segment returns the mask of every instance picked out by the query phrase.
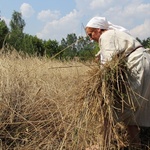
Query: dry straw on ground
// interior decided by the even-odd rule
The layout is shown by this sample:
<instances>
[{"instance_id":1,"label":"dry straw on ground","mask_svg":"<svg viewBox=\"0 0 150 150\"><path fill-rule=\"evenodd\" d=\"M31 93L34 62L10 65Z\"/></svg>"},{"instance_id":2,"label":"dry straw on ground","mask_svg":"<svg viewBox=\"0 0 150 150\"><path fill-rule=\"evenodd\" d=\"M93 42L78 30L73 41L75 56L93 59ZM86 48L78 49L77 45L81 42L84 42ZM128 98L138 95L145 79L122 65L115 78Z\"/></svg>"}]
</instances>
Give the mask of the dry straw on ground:
<instances>
[{"instance_id":1,"label":"dry straw on ground","mask_svg":"<svg viewBox=\"0 0 150 150\"><path fill-rule=\"evenodd\" d=\"M73 91L76 92L74 89L79 85L86 76L86 71L90 68L82 63L74 62L61 62L43 58L42 59L29 57L25 58L20 57L18 54L11 54L9 55L1 55L0 58L0 101L0 117L1 121L0 126L1 127L0 134L0 138L2 142L4 149L9 149L13 148L20 149L61 149L63 145L67 146L72 145L66 142L65 137L72 120L75 115L74 111L70 112L70 107L73 108L75 103L73 101L75 93L72 94Z\"/></svg>"},{"instance_id":2,"label":"dry straw on ground","mask_svg":"<svg viewBox=\"0 0 150 150\"><path fill-rule=\"evenodd\" d=\"M4 149L35 150L83 150L93 145L98 145L100 149L119 149L120 147L128 144L125 127L123 123L116 123L114 119L114 110L112 104L116 98L121 97L121 102L119 107L124 105L134 107L129 104L131 103L125 104L123 98L130 97L128 94L130 90L127 83L125 81L126 74L122 74L121 79L122 77L123 84L117 74L125 71L119 69L125 67L116 67L119 62L113 61L115 63L107 64L104 71L97 66L93 67L92 64L76 62L75 61L65 62L61 62L44 58L41 59L36 57L20 57L18 54L0 55L0 108L0 133L1 145ZM104 128L104 119L107 119L107 141L103 140ZM126 95L123 95L125 91Z\"/></svg>"}]
</instances>

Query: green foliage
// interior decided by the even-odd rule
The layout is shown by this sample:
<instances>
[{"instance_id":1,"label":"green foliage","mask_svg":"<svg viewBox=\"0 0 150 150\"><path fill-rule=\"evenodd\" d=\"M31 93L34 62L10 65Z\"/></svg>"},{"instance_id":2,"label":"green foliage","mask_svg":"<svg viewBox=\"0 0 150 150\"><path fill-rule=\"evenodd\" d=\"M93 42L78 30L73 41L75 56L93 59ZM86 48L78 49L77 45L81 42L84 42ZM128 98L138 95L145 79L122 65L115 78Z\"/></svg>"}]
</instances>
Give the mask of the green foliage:
<instances>
[{"instance_id":1,"label":"green foliage","mask_svg":"<svg viewBox=\"0 0 150 150\"><path fill-rule=\"evenodd\" d=\"M28 54L29 55L33 55L37 52L35 51L34 50L33 39L34 37L28 34L24 34L24 36L21 49L22 49L23 52Z\"/></svg>"},{"instance_id":2,"label":"green foliage","mask_svg":"<svg viewBox=\"0 0 150 150\"><path fill-rule=\"evenodd\" d=\"M25 24L25 22L22 18L22 17L21 13L14 11L13 16L12 14L12 18L10 22L10 28L11 26L9 38L8 37L7 41L9 44L10 45L14 47L15 49L19 51L22 50L22 45L24 36L23 31Z\"/></svg>"},{"instance_id":3,"label":"green foliage","mask_svg":"<svg viewBox=\"0 0 150 150\"><path fill-rule=\"evenodd\" d=\"M6 43L17 50L17 51L21 51L30 55L44 56L51 57L58 59L64 59L68 60L73 59L76 57L80 58L79 59L84 61L89 60L94 58L96 53L99 51L99 47L97 43L92 41L87 37L79 36L78 38L75 33L68 34L66 38L62 38L61 42L59 43L55 40L50 40L49 38L46 42L46 40L39 39L38 37L23 33L24 28L26 24L25 23L25 22L22 18L22 14L16 11L14 11L12 15L12 18L10 22L10 32L4 20L0 21L0 48ZM138 38L136 39L146 48L150 48L150 37L142 41Z\"/></svg>"},{"instance_id":4,"label":"green foliage","mask_svg":"<svg viewBox=\"0 0 150 150\"><path fill-rule=\"evenodd\" d=\"M146 48L150 48L150 37L148 38L147 39L142 41L142 45Z\"/></svg>"},{"instance_id":5,"label":"green foliage","mask_svg":"<svg viewBox=\"0 0 150 150\"><path fill-rule=\"evenodd\" d=\"M81 60L85 61L86 60L93 59L94 56L97 51L99 51L98 45L94 42L91 42L89 38L88 37L84 37L82 36L78 38L77 37L75 34L68 34L66 39L63 38L61 42L61 48L65 49L65 50L62 55L62 58L65 59L75 59L73 58L77 57Z\"/></svg>"},{"instance_id":6,"label":"green foliage","mask_svg":"<svg viewBox=\"0 0 150 150\"><path fill-rule=\"evenodd\" d=\"M44 56L45 49L44 48L43 41L35 36L32 38L33 50L37 55L38 56Z\"/></svg>"},{"instance_id":7,"label":"green foliage","mask_svg":"<svg viewBox=\"0 0 150 150\"><path fill-rule=\"evenodd\" d=\"M45 52L46 56L51 57L57 54L60 50L58 42L55 40L51 40L49 39L48 41L44 41ZM58 58L58 57L57 56L57 58ZM59 56L59 58L60 58L60 57Z\"/></svg>"},{"instance_id":8,"label":"green foliage","mask_svg":"<svg viewBox=\"0 0 150 150\"><path fill-rule=\"evenodd\" d=\"M22 17L21 13L14 11L13 15L12 13L12 18L10 22L11 32L18 32L22 33L25 26L25 22L22 18Z\"/></svg>"},{"instance_id":9,"label":"green foliage","mask_svg":"<svg viewBox=\"0 0 150 150\"><path fill-rule=\"evenodd\" d=\"M5 37L6 37L9 31L9 30L4 20L1 20L0 23L0 47L1 49L5 41Z\"/></svg>"},{"instance_id":10,"label":"green foliage","mask_svg":"<svg viewBox=\"0 0 150 150\"><path fill-rule=\"evenodd\" d=\"M79 37L78 43L77 48L78 46L78 56L80 59L81 60L85 60L83 61L88 60L90 60L94 58L96 53L99 51L99 48L97 43L92 41L89 41L91 40L87 37L83 38L85 37Z\"/></svg>"},{"instance_id":11,"label":"green foliage","mask_svg":"<svg viewBox=\"0 0 150 150\"><path fill-rule=\"evenodd\" d=\"M64 48L65 50L62 55L62 58L65 59L72 59L77 56L77 49L76 44L77 38L76 34L72 33L73 34L68 34L66 40L63 38L61 42L61 46L62 44L61 48Z\"/></svg>"},{"instance_id":12,"label":"green foliage","mask_svg":"<svg viewBox=\"0 0 150 150\"><path fill-rule=\"evenodd\" d=\"M150 48L150 37L148 37L145 41L145 38L142 42L139 38L135 38L146 48Z\"/></svg>"}]
</instances>

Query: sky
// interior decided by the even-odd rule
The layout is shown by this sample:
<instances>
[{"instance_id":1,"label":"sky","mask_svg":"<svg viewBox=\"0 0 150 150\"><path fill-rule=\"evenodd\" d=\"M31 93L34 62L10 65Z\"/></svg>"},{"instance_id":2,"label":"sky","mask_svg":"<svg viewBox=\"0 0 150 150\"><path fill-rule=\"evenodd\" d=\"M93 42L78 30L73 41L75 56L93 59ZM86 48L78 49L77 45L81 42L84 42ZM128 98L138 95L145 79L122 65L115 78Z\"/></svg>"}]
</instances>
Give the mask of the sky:
<instances>
[{"instance_id":1,"label":"sky","mask_svg":"<svg viewBox=\"0 0 150 150\"><path fill-rule=\"evenodd\" d=\"M48 39L60 41L64 38L66 38L68 34L74 33L78 36L85 36L85 32L84 28L89 20L93 17L98 16L107 18L107 20L114 24L122 26L128 29L133 36L138 38L142 40L147 39L150 35L150 0L42 0L0 0L0 17L7 23L8 27L14 11L20 12L26 24L23 32L32 35L44 40L50 40Z\"/></svg>"}]
</instances>

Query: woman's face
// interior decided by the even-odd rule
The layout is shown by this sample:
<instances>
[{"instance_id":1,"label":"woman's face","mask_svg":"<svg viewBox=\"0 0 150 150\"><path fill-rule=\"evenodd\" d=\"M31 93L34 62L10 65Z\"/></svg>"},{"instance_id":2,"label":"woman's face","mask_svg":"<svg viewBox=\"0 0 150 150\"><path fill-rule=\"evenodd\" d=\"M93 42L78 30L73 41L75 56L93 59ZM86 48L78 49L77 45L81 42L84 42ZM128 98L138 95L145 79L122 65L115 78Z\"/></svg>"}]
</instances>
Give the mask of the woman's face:
<instances>
[{"instance_id":1,"label":"woman's face","mask_svg":"<svg viewBox=\"0 0 150 150\"><path fill-rule=\"evenodd\" d=\"M95 28L93 28L87 27L86 30L87 35L91 38L90 39L95 41L98 42L100 37L102 33L101 29Z\"/></svg>"}]
</instances>

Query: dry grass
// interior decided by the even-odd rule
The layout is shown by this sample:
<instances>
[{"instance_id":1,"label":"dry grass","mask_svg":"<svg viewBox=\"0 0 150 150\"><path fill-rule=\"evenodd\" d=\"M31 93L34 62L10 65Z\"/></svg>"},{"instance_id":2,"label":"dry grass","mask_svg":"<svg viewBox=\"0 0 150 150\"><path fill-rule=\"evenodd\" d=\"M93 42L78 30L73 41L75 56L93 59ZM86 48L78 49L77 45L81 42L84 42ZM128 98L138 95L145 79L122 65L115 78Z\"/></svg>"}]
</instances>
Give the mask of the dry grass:
<instances>
[{"instance_id":1,"label":"dry grass","mask_svg":"<svg viewBox=\"0 0 150 150\"><path fill-rule=\"evenodd\" d=\"M100 150L113 149L118 149L123 145L128 145L125 127L123 123L116 123L113 115L114 108L111 107L116 95L113 90L117 87L113 87L114 83L119 83L119 92L117 96L121 97L123 87L121 86L116 70L115 64L109 64L106 66L106 73L94 64L77 62L73 61L67 62L61 62L44 58L41 59L36 57L22 57L16 53L0 56L0 114L0 133L1 145L3 149L28 150L83 150L92 145L98 145ZM107 142L103 139L105 123L103 122L105 117L107 120ZM125 105L123 96L121 106ZM129 91L128 86L127 87L126 93Z\"/></svg>"},{"instance_id":2,"label":"dry grass","mask_svg":"<svg viewBox=\"0 0 150 150\"><path fill-rule=\"evenodd\" d=\"M0 58L0 104L0 121L1 119L0 128L0 137L4 149L9 149L13 148L20 149L64 149L62 148L69 149L72 145L72 135L70 135L70 139L66 140L66 136L72 133L74 129L70 129L70 126L72 126L72 121L74 120L75 112L73 108L76 103L74 100L74 95L76 95L78 85L86 78L86 72L90 68L84 64L77 62L62 62L51 60L44 58L42 59L26 57L28 58L23 58L16 54L11 54L9 55L1 55Z\"/></svg>"}]
</instances>

